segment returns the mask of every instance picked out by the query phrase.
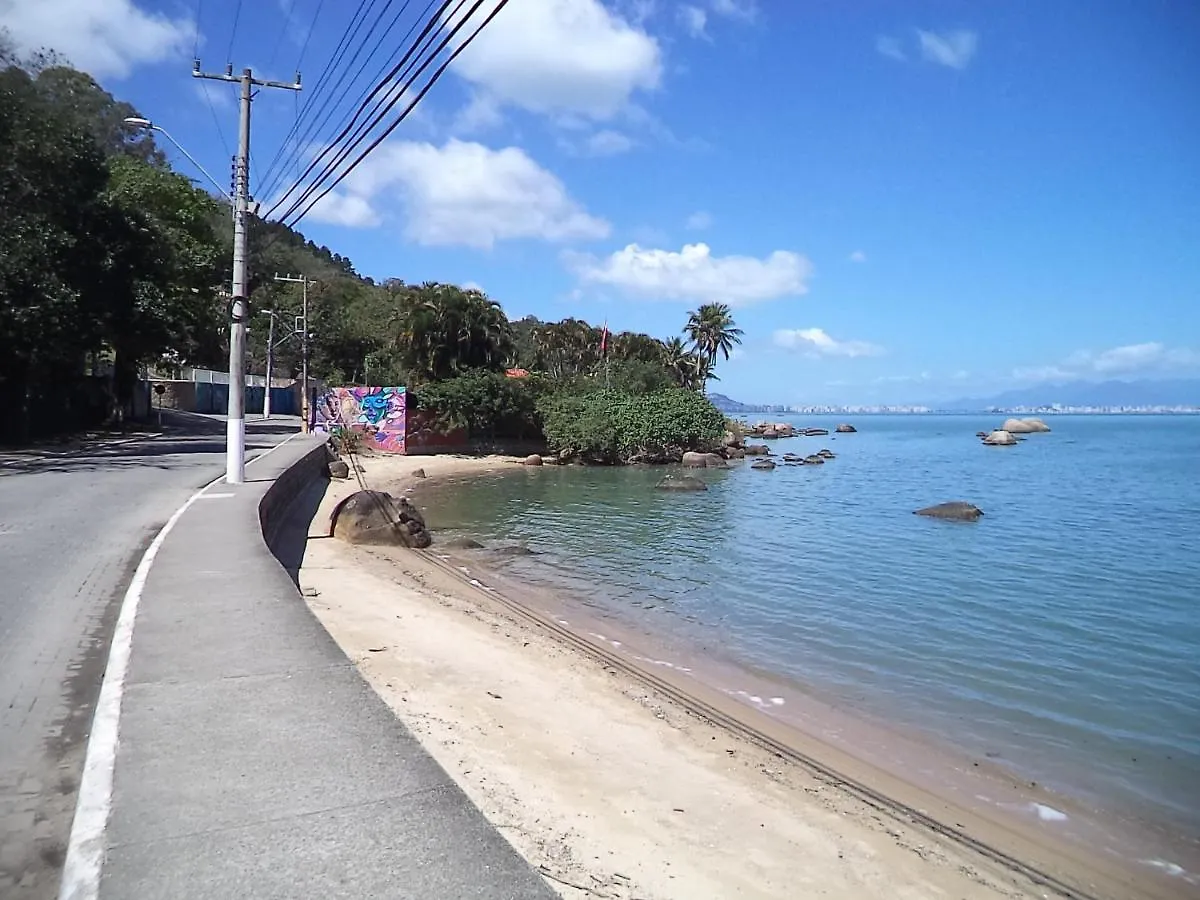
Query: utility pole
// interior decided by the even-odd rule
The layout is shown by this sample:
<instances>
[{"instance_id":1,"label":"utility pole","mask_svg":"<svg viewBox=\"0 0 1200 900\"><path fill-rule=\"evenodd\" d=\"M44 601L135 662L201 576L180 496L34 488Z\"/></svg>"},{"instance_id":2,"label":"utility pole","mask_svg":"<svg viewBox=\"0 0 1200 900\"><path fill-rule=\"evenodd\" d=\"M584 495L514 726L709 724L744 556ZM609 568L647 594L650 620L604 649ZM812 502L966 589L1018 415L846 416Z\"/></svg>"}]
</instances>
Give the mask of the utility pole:
<instances>
[{"instance_id":1,"label":"utility pole","mask_svg":"<svg viewBox=\"0 0 1200 900\"><path fill-rule=\"evenodd\" d=\"M250 136L251 106L255 87L268 87L300 91L301 85L299 72L292 84L254 79L250 68L245 68L240 76L234 76L231 65L221 74L202 73L198 58L194 63L192 77L240 84L239 140L234 169L233 228L234 232L229 371L229 389L227 418L226 482L239 485L245 481L245 424L246 342L249 313L247 291L249 281L246 244L247 220L250 204Z\"/></svg>"},{"instance_id":2,"label":"utility pole","mask_svg":"<svg viewBox=\"0 0 1200 900\"><path fill-rule=\"evenodd\" d=\"M308 365L309 338L308 325L308 288L310 281L306 275L296 277L288 275L282 276L276 274L273 279L278 282L300 283L302 288L302 315L296 319L293 334L300 334L302 345L301 351L302 359L302 372L301 376L302 386L301 414L303 422L302 430L307 432L309 428L309 388Z\"/></svg>"}]
</instances>

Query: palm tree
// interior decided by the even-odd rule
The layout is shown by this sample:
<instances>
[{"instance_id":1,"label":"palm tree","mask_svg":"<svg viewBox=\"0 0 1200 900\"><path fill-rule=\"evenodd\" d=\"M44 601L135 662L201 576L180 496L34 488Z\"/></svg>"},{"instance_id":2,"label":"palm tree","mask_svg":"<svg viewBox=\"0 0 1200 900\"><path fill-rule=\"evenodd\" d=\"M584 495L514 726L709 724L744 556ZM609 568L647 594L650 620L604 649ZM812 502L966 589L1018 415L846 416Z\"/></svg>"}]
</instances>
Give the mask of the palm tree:
<instances>
[{"instance_id":1,"label":"palm tree","mask_svg":"<svg viewBox=\"0 0 1200 900\"><path fill-rule=\"evenodd\" d=\"M723 303L710 303L702 305L696 310L690 313L684 332L691 340L697 355L705 359L708 363L706 380L713 378L712 374L718 354L722 354L727 361L735 345L741 344L743 331L737 328L729 306Z\"/></svg>"},{"instance_id":2,"label":"palm tree","mask_svg":"<svg viewBox=\"0 0 1200 900\"><path fill-rule=\"evenodd\" d=\"M689 352L681 337L674 337L667 341L661 342L661 361L664 367L671 372L679 386L686 386L690 384L692 368L691 360L693 355Z\"/></svg>"}]
</instances>

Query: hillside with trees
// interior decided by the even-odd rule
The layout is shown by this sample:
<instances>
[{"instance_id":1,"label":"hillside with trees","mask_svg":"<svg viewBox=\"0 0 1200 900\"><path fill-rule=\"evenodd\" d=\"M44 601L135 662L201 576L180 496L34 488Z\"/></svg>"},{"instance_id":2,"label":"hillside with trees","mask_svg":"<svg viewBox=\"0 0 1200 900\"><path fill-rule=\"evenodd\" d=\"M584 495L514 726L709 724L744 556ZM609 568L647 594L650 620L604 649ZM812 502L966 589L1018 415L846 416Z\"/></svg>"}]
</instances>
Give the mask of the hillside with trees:
<instances>
[{"instance_id":1,"label":"hillside with trees","mask_svg":"<svg viewBox=\"0 0 1200 900\"><path fill-rule=\"evenodd\" d=\"M0 44L0 239L0 390L13 412L0 426L0 441L19 441L126 417L141 371L186 366L224 369L227 361L227 295L232 257L228 202L172 169L150 132L124 124L140 113L52 55L20 60ZM299 374L302 352L298 336L287 337L302 307L300 286L274 280L276 272L309 278L310 374L328 384L404 384L439 429L464 428L481 439L546 439L551 445L595 462L664 459L720 439L723 421L703 392L742 335L724 304L706 304L689 315L679 335L661 340L647 334L609 331L577 318L547 323L531 316L510 322L500 305L480 291L441 283L376 282L357 273L350 260L278 223L253 220L249 233L251 310L248 370L265 371L268 312L275 312L281 327L274 365L276 377Z\"/></svg>"}]
</instances>

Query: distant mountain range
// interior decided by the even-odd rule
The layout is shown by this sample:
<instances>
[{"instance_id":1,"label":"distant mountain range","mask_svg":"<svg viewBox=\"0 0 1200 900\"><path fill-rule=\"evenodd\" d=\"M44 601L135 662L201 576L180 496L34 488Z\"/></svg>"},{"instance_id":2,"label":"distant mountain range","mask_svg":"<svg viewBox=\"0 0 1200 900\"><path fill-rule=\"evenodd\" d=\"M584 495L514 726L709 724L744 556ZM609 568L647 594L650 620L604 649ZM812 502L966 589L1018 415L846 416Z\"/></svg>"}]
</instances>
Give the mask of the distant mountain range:
<instances>
[{"instance_id":1,"label":"distant mountain range","mask_svg":"<svg viewBox=\"0 0 1200 900\"><path fill-rule=\"evenodd\" d=\"M1200 407L1200 379L1175 379L1169 380L1078 382L1040 385L1012 390L986 398L965 398L945 403L929 404L935 408L956 411L971 411L998 408L1002 409L1018 407L1035 408L1055 406L1097 408L1178 407L1183 406Z\"/></svg>"},{"instance_id":2,"label":"distant mountain range","mask_svg":"<svg viewBox=\"0 0 1200 900\"><path fill-rule=\"evenodd\" d=\"M1055 384L1044 384L1011 390L988 397L929 402L920 405L929 410L972 412L996 409L1035 409L1057 407L1093 409L1175 407L1200 408L1200 379L1174 379L1168 380L1086 382L1081 381ZM733 414L752 413L783 413L789 410L788 405L770 404L746 404L719 393L709 393L708 398L722 412ZM832 412L848 409L859 410L863 407L830 406L821 409ZM912 411L916 408L880 407L877 411Z\"/></svg>"},{"instance_id":3,"label":"distant mountain range","mask_svg":"<svg viewBox=\"0 0 1200 900\"><path fill-rule=\"evenodd\" d=\"M786 412L786 405L762 405L746 404L732 399L725 395L718 393L708 393L708 398L718 410L728 413L773 412Z\"/></svg>"}]
</instances>

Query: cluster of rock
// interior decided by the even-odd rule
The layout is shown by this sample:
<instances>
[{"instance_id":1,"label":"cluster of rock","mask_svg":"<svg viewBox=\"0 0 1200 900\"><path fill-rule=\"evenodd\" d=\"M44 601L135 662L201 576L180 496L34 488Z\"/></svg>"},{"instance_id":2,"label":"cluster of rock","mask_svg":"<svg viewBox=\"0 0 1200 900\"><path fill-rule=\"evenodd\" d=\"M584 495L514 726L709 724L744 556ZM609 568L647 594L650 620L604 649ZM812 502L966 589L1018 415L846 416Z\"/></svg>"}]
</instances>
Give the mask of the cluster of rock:
<instances>
[{"instance_id":1,"label":"cluster of rock","mask_svg":"<svg viewBox=\"0 0 1200 900\"><path fill-rule=\"evenodd\" d=\"M760 422L752 426L748 426L746 430L747 435L767 439L781 439L802 436L825 436L829 434L829 430L824 428L799 428L789 423L778 423ZM837 433L855 433L856 429L850 425L843 424L836 427Z\"/></svg>"},{"instance_id":2,"label":"cluster of rock","mask_svg":"<svg viewBox=\"0 0 1200 900\"><path fill-rule=\"evenodd\" d=\"M361 490L342 500L335 508L331 516L331 536L353 544L400 546L422 549L432 545L432 539L421 512L405 498L398 499L385 491Z\"/></svg>"},{"instance_id":3,"label":"cluster of rock","mask_svg":"<svg viewBox=\"0 0 1200 900\"><path fill-rule=\"evenodd\" d=\"M961 501L950 501L914 511L915 515L954 521L975 521L984 514L982 510L972 504Z\"/></svg>"},{"instance_id":4,"label":"cluster of rock","mask_svg":"<svg viewBox=\"0 0 1200 900\"><path fill-rule=\"evenodd\" d=\"M1017 435L1036 433L1047 433L1051 431L1050 427L1041 419L1033 418L1018 419L1010 418L1005 421L1001 427L990 432L978 432L976 436L981 438L984 445L991 446L1013 446L1021 440Z\"/></svg>"},{"instance_id":5,"label":"cluster of rock","mask_svg":"<svg viewBox=\"0 0 1200 900\"><path fill-rule=\"evenodd\" d=\"M826 448L806 456L790 453L782 455L781 461L783 465L797 466L804 465L823 465L826 461L836 458L834 453ZM769 471L775 469L777 465L772 459L755 460L751 468L763 471Z\"/></svg>"}]
</instances>

